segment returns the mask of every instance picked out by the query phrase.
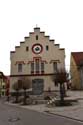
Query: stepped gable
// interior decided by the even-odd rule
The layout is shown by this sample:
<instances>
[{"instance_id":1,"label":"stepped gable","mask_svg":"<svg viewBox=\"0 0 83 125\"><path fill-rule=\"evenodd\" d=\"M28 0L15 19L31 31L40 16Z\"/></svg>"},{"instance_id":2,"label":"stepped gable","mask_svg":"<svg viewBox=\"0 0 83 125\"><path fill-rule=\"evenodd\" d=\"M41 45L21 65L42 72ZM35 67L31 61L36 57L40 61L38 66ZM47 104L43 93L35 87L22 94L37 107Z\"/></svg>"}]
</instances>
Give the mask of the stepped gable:
<instances>
[{"instance_id":1,"label":"stepped gable","mask_svg":"<svg viewBox=\"0 0 83 125\"><path fill-rule=\"evenodd\" d=\"M36 31L40 33L40 34L44 34L42 35L47 38L49 41L50 42L52 42L55 46L56 48L56 46L61 50L66 50L63 48L58 47L61 45L59 44L55 44L55 40L54 39L50 39L50 36L49 35L45 35L45 32L44 31L40 31L40 27L35 27L34 30L34 32L29 32L29 36L25 36L24 39L25 40L20 42L20 46L15 46L15 51L10 51L10 53L15 53L16 49L20 48L21 44L24 44L26 40L28 40L31 36L35 34Z\"/></svg>"}]
</instances>

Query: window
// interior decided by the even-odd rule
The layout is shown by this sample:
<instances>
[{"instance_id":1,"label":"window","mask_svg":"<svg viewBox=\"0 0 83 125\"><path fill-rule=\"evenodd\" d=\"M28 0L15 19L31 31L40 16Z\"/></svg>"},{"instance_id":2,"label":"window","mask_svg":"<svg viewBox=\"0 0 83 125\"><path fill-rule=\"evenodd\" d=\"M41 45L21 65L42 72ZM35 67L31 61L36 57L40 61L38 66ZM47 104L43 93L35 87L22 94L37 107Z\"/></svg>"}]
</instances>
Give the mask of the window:
<instances>
[{"instance_id":1,"label":"window","mask_svg":"<svg viewBox=\"0 0 83 125\"><path fill-rule=\"evenodd\" d=\"M41 73L44 73L44 62L41 62Z\"/></svg>"},{"instance_id":2,"label":"window","mask_svg":"<svg viewBox=\"0 0 83 125\"><path fill-rule=\"evenodd\" d=\"M3 84L2 89L5 89L5 85L4 86Z\"/></svg>"},{"instance_id":3,"label":"window","mask_svg":"<svg viewBox=\"0 0 83 125\"><path fill-rule=\"evenodd\" d=\"M40 60L36 61L36 73L39 73L39 61Z\"/></svg>"},{"instance_id":4,"label":"window","mask_svg":"<svg viewBox=\"0 0 83 125\"><path fill-rule=\"evenodd\" d=\"M36 35L36 40L38 40L38 35Z\"/></svg>"},{"instance_id":5,"label":"window","mask_svg":"<svg viewBox=\"0 0 83 125\"><path fill-rule=\"evenodd\" d=\"M29 49L28 45L26 48L26 51L30 50Z\"/></svg>"},{"instance_id":6,"label":"window","mask_svg":"<svg viewBox=\"0 0 83 125\"><path fill-rule=\"evenodd\" d=\"M18 72L22 72L22 64L18 64Z\"/></svg>"},{"instance_id":7,"label":"window","mask_svg":"<svg viewBox=\"0 0 83 125\"><path fill-rule=\"evenodd\" d=\"M44 62L40 62L38 58L38 61L37 59L33 62L31 62L31 73L39 74L40 73L44 73Z\"/></svg>"},{"instance_id":8,"label":"window","mask_svg":"<svg viewBox=\"0 0 83 125\"><path fill-rule=\"evenodd\" d=\"M47 52L49 48L47 44L46 47Z\"/></svg>"},{"instance_id":9,"label":"window","mask_svg":"<svg viewBox=\"0 0 83 125\"><path fill-rule=\"evenodd\" d=\"M34 62L32 62L31 65L31 73L34 73Z\"/></svg>"},{"instance_id":10,"label":"window","mask_svg":"<svg viewBox=\"0 0 83 125\"><path fill-rule=\"evenodd\" d=\"M5 92L3 90L2 93L3 97L5 94Z\"/></svg>"},{"instance_id":11,"label":"window","mask_svg":"<svg viewBox=\"0 0 83 125\"><path fill-rule=\"evenodd\" d=\"M53 67L55 73L57 70L57 62L53 62Z\"/></svg>"}]
</instances>

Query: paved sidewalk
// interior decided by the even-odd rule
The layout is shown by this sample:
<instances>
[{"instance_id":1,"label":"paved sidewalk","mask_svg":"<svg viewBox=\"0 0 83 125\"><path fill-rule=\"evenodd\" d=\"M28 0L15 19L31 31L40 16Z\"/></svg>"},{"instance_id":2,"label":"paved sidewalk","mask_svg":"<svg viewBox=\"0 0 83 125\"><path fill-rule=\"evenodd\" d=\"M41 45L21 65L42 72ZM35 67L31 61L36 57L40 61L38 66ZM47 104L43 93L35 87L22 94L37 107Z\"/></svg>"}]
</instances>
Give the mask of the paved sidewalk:
<instances>
[{"instance_id":1,"label":"paved sidewalk","mask_svg":"<svg viewBox=\"0 0 83 125\"><path fill-rule=\"evenodd\" d=\"M68 97L66 98L77 98L78 100L78 104L76 104L72 106L57 107L48 107L44 104L38 105L33 105L23 106L19 106L21 107L36 111L41 112L46 112L52 114L59 115L60 116L69 118L81 121L83 122L83 91L68 91L67 93ZM13 103L12 105L14 105Z\"/></svg>"},{"instance_id":2,"label":"paved sidewalk","mask_svg":"<svg viewBox=\"0 0 83 125\"><path fill-rule=\"evenodd\" d=\"M21 107L25 108L36 111L41 112L46 112L52 114L63 116L69 118L76 119L82 121L83 121L83 100L78 102L80 103L77 105L72 106L58 107L50 107L50 108L45 105L37 105L27 106L23 106Z\"/></svg>"}]
</instances>

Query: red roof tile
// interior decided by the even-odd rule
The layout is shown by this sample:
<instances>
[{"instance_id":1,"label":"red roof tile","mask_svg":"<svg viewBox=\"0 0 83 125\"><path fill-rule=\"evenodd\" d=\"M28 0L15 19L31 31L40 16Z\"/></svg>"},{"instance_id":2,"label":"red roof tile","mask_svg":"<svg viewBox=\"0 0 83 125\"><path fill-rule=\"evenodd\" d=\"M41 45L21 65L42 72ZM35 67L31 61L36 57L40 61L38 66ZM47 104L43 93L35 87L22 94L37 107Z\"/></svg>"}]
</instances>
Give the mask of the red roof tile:
<instances>
[{"instance_id":1,"label":"red roof tile","mask_svg":"<svg viewBox=\"0 0 83 125\"><path fill-rule=\"evenodd\" d=\"M73 57L77 65L81 64L83 61L83 52L71 52L71 54Z\"/></svg>"}]
</instances>

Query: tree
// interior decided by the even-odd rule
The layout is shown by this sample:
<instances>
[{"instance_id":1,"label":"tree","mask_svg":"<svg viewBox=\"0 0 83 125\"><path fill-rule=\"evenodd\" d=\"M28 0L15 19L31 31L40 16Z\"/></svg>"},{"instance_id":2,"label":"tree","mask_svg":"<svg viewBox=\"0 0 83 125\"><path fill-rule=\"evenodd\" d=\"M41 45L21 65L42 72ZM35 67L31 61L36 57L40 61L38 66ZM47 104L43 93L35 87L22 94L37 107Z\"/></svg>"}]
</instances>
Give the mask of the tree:
<instances>
[{"instance_id":1,"label":"tree","mask_svg":"<svg viewBox=\"0 0 83 125\"><path fill-rule=\"evenodd\" d=\"M16 98L15 103L18 103L19 93L19 91L22 87L22 82L23 81L19 80L18 81L14 83L12 87L16 92L15 94Z\"/></svg>"},{"instance_id":2,"label":"tree","mask_svg":"<svg viewBox=\"0 0 83 125\"><path fill-rule=\"evenodd\" d=\"M56 84L60 84L60 102L63 106L64 102L65 90L64 83L67 82L68 74L64 69L59 69L61 70L57 70L57 71L53 76L53 80L55 84L56 86Z\"/></svg>"},{"instance_id":3,"label":"tree","mask_svg":"<svg viewBox=\"0 0 83 125\"><path fill-rule=\"evenodd\" d=\"M31 82L28 78L24 77L20 80L22 80L22 88L24 91L24 95L23 104L26 105L27 103L26 101L27 97L26 91L27 92L26 90L31 88Z\"/></svg>"}]
</instances>

